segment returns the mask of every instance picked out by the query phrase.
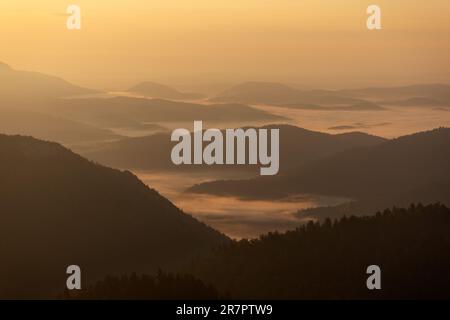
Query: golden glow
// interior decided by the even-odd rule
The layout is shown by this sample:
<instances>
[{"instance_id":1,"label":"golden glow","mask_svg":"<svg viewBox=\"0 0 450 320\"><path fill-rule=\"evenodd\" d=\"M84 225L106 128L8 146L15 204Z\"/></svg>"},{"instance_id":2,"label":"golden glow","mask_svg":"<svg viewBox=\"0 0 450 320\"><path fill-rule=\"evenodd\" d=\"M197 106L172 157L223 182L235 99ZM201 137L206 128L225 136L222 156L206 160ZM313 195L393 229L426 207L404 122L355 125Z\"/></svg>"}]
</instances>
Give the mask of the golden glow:
<instances>
[{"instance_id":1,"label":"golden glow","mask_svg":"<svg viewBox=\"0 0 450 320\"><path fill-rule=\"evenodd\" d=\"M388 85L424 82L449 82L450 66L450 2L446 0L380 0L375 2L382 7L383 31L370 31L366 29L366 8L373 2L361 0L97 0L1 0L0 5L0 60L20 69L26 69L55 74L79 84L93 87L123 89L141 80L151 80L174 84L221 82L234 83L249 80L282 81L314 87L334 87L384 84ZM65 26L65 10L69 4L78 4L82 10L82 31L68 31Z\"/></svg>"}]
</instances>

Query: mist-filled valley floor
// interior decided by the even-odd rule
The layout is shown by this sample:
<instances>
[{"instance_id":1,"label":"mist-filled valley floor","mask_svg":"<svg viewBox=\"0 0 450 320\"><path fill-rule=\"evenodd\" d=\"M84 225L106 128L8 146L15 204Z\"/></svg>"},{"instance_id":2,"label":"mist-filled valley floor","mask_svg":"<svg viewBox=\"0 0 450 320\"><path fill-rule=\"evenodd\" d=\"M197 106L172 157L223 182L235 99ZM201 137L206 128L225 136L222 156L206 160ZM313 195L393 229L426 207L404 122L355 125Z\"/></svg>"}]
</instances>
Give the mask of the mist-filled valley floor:
<instances>
[{"instance_id":1,"label":"mist-filled valley floor","mask_svg":"<svg viewBox=\"0 0 450 320\"><path fill-rule=\"evenodd\" d=\"M143 182L154 188L182 209L202 221L233 238L255 238L264 233L271 231L284 231L294 228L310 219L298 217L295 213L299 210L325 206L334 206L352 200L345 197L324 195L300 194L284 199L243 199L237 196L222 196L210 194L196 194L185 192L191 186L208 181L228 179L244 179L255 177L255 173L243 172L225 172L218 170L209 170L189 172L185 170L181 172L161 170L153 170L147 171L142 168L127 168L134 172ZM292 125L310 130L329 133L334 135L349 132L362 132L390 139L405 135L440 127L444 127L450 125L450 109L436 108L390 106L380 111L325 111L305 110L270 106L256 105L255 108L287 119L276 123ZM192 131L192 121L182 123L158 123L161 127L165 126L167 130L184 127ZM151 130L144 132L130 128L120 132L129 137L136 137L154 134ZM215 122L210 125L216 128L229 128L243 126L242 123ZM246 126L260 126L271 123L262 121L247 121ZM297 153L310 152L299 148L291 151Z\"/></svg>"},{"instance_id":2,"label":"mist-filled valley floor","mask_svg":"<svg viewBox=\"0 0 450 320\"><path fill-rule=\"evenodd\" d=\"M386 138L393 138L441 127L448 127L450 123L450 108L428 108L413 106L408 108L395 106L390 106L380 111L331 111L298 110L290 108L282 108L270 106L257 106L262 110L289 118L286 122L287 123L315 131L327 132L332 134L358 131Z\"/></svg>"},{"instance_id":3,"label":"mist-filled valley floor","mask_svg":"<svg viewBox=\"0 0 450 320\"><path fill-rule=\"evenodd\" d=\"M274 231L284 231L293 229L311 219L298 218L294 213L298 210L321 206L332 206L347 202L349 200L336 197L313 195L300 195L296 197L278 200L247 200L234 196L201 195L184 192L192 185L217 179L242 179L246 175L225 175L219 172L195 173L180 173L141 171L133 171L144 183L157 189L160 193L186 212L230 237L235 239L250 238L257 238L262 234Z\"/></svg>"},{"instance_id":4,"label":"mist-filled valley floor","mask_svg":"<svg viewBox=\"0 0 450 320\"><path fill-rule=\"evenodd\" d=\"M249 119L242 121L215 121L210 125L215 128L229 128L249 126L259 126L276 123L281 124L288 124L315 131L325 132L333 134L358 131L386 138L392 138L440 127L447 127L450 123L450 106L433 105L424 106L412 101L411 105L403 106L389 104L380 110L318 110L313 107L307 108L296 108L256 103L252 107L274 115L280 116L280 119L256 120ZM153 128L142 131L132 127L120 132L126 136L140 136L155 133ZM172 130L183 126L191 130L192 122L166 122L160 125ZM111 92L106 96L124 95L143 98L129 93ZM209 104L209 101L199 100L199 104Z\"/></svg>"}]
</instances>

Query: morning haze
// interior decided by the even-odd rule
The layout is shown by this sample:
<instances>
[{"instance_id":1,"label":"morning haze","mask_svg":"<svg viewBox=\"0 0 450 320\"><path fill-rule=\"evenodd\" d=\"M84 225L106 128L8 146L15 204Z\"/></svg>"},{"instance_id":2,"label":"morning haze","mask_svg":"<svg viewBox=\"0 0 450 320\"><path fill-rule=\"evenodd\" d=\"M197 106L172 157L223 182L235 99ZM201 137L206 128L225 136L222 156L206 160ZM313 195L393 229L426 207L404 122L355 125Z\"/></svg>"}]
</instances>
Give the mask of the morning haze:
<instances>
[{"instance_id":1,"label":"morning haze","mask_svg":"<svg viewBox=\"0 0 450 320\"><path fill-rule=\"evenodd\" d=\"M366 23L369 0L109 0L73 0L81 9L81 30L76 23L66 25L68 2L56 0L0 0L0 142L0 298L203 299L229 298L270 299L361 299L450 298L450 235L450 46L449 0L378 0L381 11L381 29L369 31ZM82 290L66 291L66 269L71 266L81 266ZM368 265L381 266L382 290L366 287Z\"/></svg>"},{"instance_id":2,"label":"morning haze","mask_svg":"<svg viewBox=\"0 0 450 320\"><path fill-rule=\"evenodd\" d=\"M150 80L189 87L201 86L216 89L211 83L226 85L249 80L257 80L286 82L312 87L350 87L355 86L408 84L412 82L448 82L450 46L447 40L450 30L449 14L450 2L442 0L430 0L425 3L419 0L377 1L382 10L382 31L369 32L366 28L366 9L370 2L358 0L326 1L322 0L307 0L299 1L281 0L207 1L203 0L145 1L91 1L81 0L75 1L82 9L82 30L73 32L65 28L65 17L66 4L55 0L32 1L20 0L3 0L0 5L0 40L3 44L1 60L21 69L43 71L61 76L80 85L103 89L122 89L143 80ZM31 52L34 59L28 59Z\"/></svg>"}]
</instances>

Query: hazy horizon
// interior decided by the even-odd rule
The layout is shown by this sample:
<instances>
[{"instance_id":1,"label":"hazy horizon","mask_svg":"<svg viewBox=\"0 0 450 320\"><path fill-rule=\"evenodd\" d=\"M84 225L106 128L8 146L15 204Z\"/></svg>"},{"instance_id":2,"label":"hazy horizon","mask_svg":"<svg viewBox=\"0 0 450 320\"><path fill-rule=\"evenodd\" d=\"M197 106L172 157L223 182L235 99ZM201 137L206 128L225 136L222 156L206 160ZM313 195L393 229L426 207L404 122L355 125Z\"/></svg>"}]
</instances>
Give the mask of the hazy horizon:
<instances>
[{"instance_id":1,"label":"hazy horizon","mask_svg":"<svg viewBox=\"0 0 450 320\"><path fill-rule=\"evenodd\" d=\"M267 1L245 0L238 3L220 1L210 2L203 0L152 1L144 3L140 1L75 1L81 8L82 29L75 31L67 31L65 11L69 3L61 3L55 0L45 0L37 2L22 0L7 0L0 2L0 28L8 31L1 33L0 40L4 45L0 60L20 70L32 70L56 75L76 84L97 89L125 89L139 82L148 80L184 88L211 88L211 92L243 81L264 81L281 82L309 88L342 88L381 85L389 86L419 83L449 83L450 65L449 61L450 45L446 40L450 34L450 23L447 18L450 3L446 1L430 0L425 5L417 0L377 1L382 10L382 30L370 31L366 29L367 1L347 0L336 2L320 0L309 0L297 2L287 0Z\"/></svg>"}]
</instances>

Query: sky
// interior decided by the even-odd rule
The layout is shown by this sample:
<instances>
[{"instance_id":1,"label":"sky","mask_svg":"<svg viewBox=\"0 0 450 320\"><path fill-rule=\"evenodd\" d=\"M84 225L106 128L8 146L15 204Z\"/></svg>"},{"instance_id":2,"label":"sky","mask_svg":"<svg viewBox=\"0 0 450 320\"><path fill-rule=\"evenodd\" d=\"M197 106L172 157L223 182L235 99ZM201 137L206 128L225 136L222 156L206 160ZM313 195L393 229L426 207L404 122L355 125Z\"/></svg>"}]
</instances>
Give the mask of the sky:
<instances>
[{"instance_id":1,"label":"sky","mask_svg":"<svg viewBox=\"0 0 450 320\"><path fill-rule=\"evenodd\" d=\"M429 82L450 83L450 0L338 0L80 0L0 0L0 60L18 69L39 71L59 76L77 84L100 89L125 89L141 81L148 80L186 87L224 85L253 80L283 82L309 88L329 88L360 87L370 85L393 85ZM366 8L373 3L379 5L382 11L382 31L369 31L366 26ZM66 27L66 9L71 3L81 7L81 30L70 31Z\"/></svg>"}]
</instances>

